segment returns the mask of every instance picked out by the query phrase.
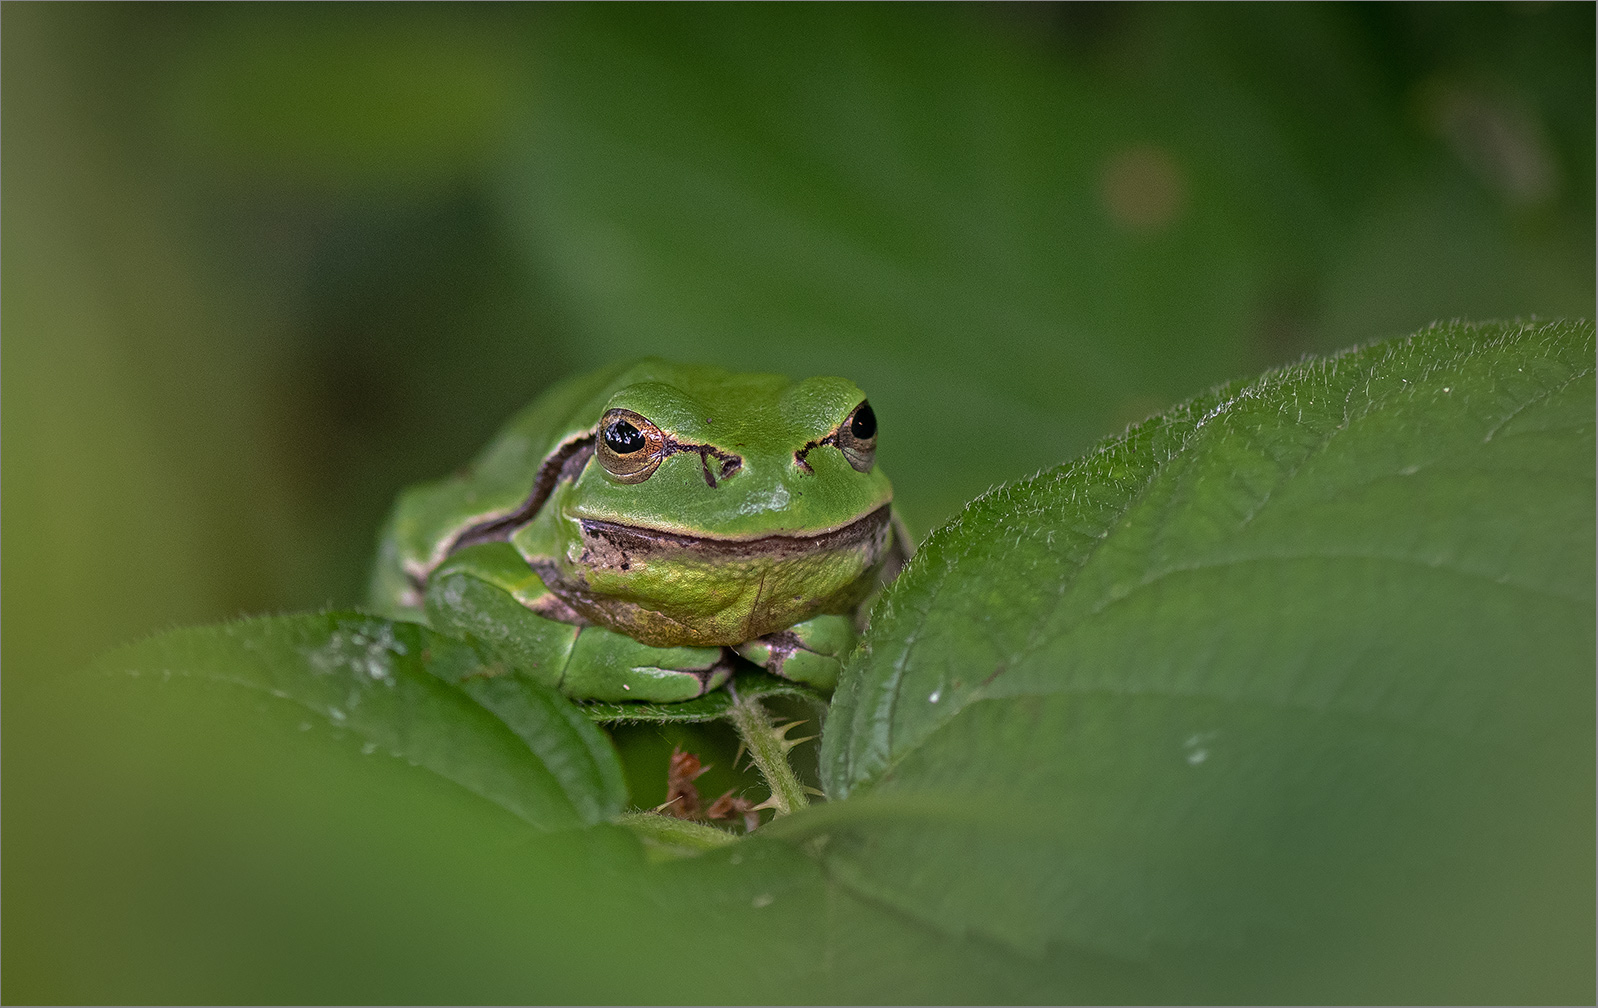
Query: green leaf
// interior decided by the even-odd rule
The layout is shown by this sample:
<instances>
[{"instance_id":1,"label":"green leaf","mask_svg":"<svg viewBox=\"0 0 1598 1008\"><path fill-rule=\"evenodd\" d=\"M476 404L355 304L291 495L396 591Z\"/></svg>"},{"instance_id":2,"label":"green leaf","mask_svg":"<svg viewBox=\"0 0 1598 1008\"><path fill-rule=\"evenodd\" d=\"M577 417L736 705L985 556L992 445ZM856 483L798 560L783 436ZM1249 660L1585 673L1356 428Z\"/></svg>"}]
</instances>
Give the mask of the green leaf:
<instances>
[{"instance_id":1,"label":"green leaf","mask_svg":"<svg viewBox=\"0 0 1598 1008\"><path fill-rule=\"evenodd\" d=\"M929 540L877 606L864 648L845 670L823 741L823 774L835 803L786 821L776 832L827 840L819 855L832 879L949 933L983 935L1032 957L1075 949L1185 975L1184 999L1419 997L1517 997L1548 947L1590 947L1593 825L1594 349L1591 323L1446 325L1224 387L1141 425L1078 461L983 496ZM1567 983L1582 951L1541 979Z\"/></svg>"},{"instance_id":2,"label":"green leaf","mask_svg":"<svg viewBox=\"0 0 1598 1008\"><path fill-rule=\"evenodd\" d=\"M584 702L578 708L596 723L663 723L668 722L691 723L727 720L729 710L733 703L731 689L743 695L758 697L790 697L804 701L824 711L827 701L815 691L793 681L781 678L751 667L741 666L728 686L692 700L672 704Z\"/></svg>"},{"instance_id":3,"label":"green leaf","mask_svg":"<svg viewBox=\"0 0 1598 1008\"><path fill-rule=\"evenodd\" d=\"M174 630L114 651L95 664L101 672L164 679L187 677L269 694L308 709L336 729L356 734L370 746L425 768L501 806L537 828L561 829L608 820L619 814L626 797L620 767L607 739L563 697L531 682L501 674L471 647L417 625L348 612L249 619L225 625Z\"/></svg>"}]
</instances>

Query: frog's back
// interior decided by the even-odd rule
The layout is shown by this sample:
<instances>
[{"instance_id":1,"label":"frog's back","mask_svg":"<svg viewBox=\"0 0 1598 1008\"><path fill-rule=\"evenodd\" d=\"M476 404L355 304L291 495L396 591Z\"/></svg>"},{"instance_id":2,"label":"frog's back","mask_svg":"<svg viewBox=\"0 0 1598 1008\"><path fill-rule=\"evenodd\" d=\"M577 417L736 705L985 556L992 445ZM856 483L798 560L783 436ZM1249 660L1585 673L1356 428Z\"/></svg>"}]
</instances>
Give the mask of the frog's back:
<instances>
[{"instance_id":1,"label":"frog's back","mask_svg":"<svg viewBox=\"0 0 1598 1008\"><path fill-rule=\"evenodd\" d=\"M369 588L369 606L381 614L406 618L418 618L421 604L418 576L438 563L451 540L464 528L511 513L524 502L541 462L561 443L586 431L594 422L586 417L594 400L602 401L607 389L629 365L621 365L561 380L516 414L463 472L450 477L409 487L400 494L381 533L379 549Z\"/></svg>"}]
</instances>

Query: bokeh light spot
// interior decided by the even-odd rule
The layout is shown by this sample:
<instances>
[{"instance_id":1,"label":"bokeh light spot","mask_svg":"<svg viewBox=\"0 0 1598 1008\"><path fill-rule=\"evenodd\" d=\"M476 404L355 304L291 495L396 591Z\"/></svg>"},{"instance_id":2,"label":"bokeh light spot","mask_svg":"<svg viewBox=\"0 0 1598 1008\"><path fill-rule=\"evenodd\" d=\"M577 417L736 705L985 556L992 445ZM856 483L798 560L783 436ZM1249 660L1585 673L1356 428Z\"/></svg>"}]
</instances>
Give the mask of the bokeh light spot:
<instances>
[{"instance_id":1,"label":"bokeh light spot","mask_svg":"<svg viewBox=\"0 0 1598 1008\"><path fill-rule=\"evenodd\" d=\"M1182 172L1170 155L1164 149L1151 145L1140 145L1116 152L1105 160L1100 176L1100 195L1106 211L1117 225L1130 231L1147 234L1163 230L1179 217L1186 202L1186 185Z\"/></svg>"}]
</instances>

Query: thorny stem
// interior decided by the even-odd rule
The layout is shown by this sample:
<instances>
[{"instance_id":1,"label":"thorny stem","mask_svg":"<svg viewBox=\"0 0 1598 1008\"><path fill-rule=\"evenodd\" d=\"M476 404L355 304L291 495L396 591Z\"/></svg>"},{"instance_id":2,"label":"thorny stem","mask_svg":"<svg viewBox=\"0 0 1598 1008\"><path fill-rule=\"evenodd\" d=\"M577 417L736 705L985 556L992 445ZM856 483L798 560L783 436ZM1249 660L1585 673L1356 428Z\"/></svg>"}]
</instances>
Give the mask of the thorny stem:
<instances>
[{"instance_id":1,"label":"thorny stem","mask_svg":"<svg viewBox=\"0 0 1598 1008\"><path fill-rule=\"evenodd\" d=\"M784 730L774 726L757 697L741 697L730 683L728 687L734 700L729 712L731 721L771 791L769 807L773 808L775 818L809 806L805 791L788 762L787 753L794 743L787 741Z\"/></svg>"},{"instance_id":2,"label":"thorny stem","mask_svg":"<svg viewBox=\"0 0 1598 1008\"><path fill-rule=\"evenodd\" d=\"M738 838L732 833L707 825L670 817L652 812L623 813L618 822L641 836L651 849L657 849L667 857L710 850L732 843Z\"/></svg>"}]
</instances>

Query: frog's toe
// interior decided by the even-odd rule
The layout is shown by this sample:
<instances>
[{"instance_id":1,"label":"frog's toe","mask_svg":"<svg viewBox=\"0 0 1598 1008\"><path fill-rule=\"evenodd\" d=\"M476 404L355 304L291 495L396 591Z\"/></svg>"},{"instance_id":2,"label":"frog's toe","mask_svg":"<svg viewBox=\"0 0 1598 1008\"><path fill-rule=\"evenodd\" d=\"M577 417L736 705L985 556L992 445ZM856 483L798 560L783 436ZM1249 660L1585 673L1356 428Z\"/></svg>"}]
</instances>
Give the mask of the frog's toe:
<instances>
[{"instance_id":1,"label":"frog's toe","mask_svg":"<svg viewBox=\"0 0 1598 1008\"><path fill-rule=\"evenodd\" d=\"M791 631L781 631L735 647L739 654L776 675L826 691L834 690L843 664L840 658L808 649L798 635Z\"/></svg>"},{"instance_id":2,"label":"frog's toe","mask_svg":"<svg viewBox=\"0 0 1598 1008\"><path fill-rule=\"evenodd\" d=\"M789 628L737 646L737 653L775 674L826 691L836 688L844 658L854 646L858 636L852 618L837 614L821 614L796 624Z\"/></svg>"},{"instance_id":3,"label":"frog's toe","mask_svg":"<svg viewBox=\"0 0 1598 1008\"><path fill-rule=\"evenodd\" d=\"M727 649L723 648L723 658L710 668L701 672L693 673L699 678L701 687L701 694L708 693L722 686L731 678L735 668L735 664L732 653Z\"/></svg>"},{"instance_id":4,"label":"frog's toe","mask_svg":"<svg viewBox=\"0 0 1598 1008\"><path fill-rule=\"evenodd\" d=\"M804 650L797 650L785 658L770 671L789 679L825 691L831 691L836 687L842 668L842 661L835 657Z\"/></svg>"},{"instance_id":5,"label":"frog's toe","mask_svg":"<svg viewBox=\"0 0 1598 1008\"><path fill-rule=\"evenodd\" d=\"M641 702L672 703L695 698L706 691L709 671L670 669L653 666L631 666L624 669L596 667L573 670L561 684L562 691L577 699L613 702L637 701Z\"/></svg>"},{"instance_id":6,"label":"frog's toe","mask_svg":"<svg viewBox=\"0 0 1598 1008\"><path fill-rule=\"evenodd\" d=\"M633 667L628 682L620 684L621 693L611 697L617 700L645 700L657 702L668 702L700 696L719 688L730 679L735 667L732 654L722 647L721 655L714 663L702 668L669 668Z\"/></svg>"},{"instance_id":7,"label":"frog's toe","mask_svg":"<svg viewBox=\"0 0 1598 1008\"><path fill-rule=\"evenodd\" d=\"M715 647L655 648L599 627L587 627L581 632L558 688L576 699L611 701L640 701L664 703L693 699L725 683L734 665L725 648Z\"/></svg>"}]
</instances>

